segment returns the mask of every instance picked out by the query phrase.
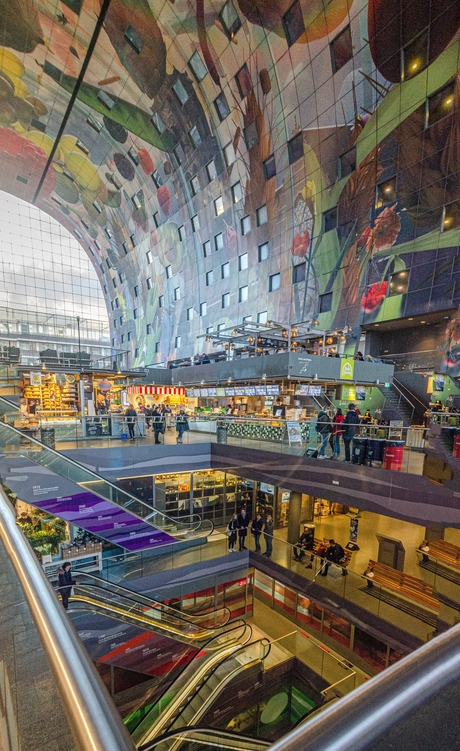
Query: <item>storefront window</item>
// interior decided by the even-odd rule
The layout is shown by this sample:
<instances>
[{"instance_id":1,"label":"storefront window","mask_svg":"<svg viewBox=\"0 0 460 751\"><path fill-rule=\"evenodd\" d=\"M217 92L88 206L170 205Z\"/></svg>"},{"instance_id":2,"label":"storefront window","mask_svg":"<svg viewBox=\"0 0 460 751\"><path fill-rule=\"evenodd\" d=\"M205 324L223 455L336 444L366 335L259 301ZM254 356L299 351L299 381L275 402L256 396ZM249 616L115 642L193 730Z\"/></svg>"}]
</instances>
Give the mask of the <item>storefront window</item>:
<instances>
[{"instance_id":1,"label":"storefront window","mask_svg":"<svg viewBox=\"0 0 460 751\"><path fill-rule=\"evenodd\" d=\"M231 613L231 619L233 619L244 615L246 610L246 588L247 578L242 579L229 582L222 586L224 587L224 603L225 607L229 608Z\"/></svg>"},{"instance_id":2,"label":"storefront window","mask_svg":"<svg viewBox=\"0 0 460 751\"><path fill-rule=\"evenodd\" d=\"M296 607L296 593L278 582L275 581L274 601L276 605L293 617L295 617Z\"/></svg>"},{"instance_id":3,"label":"storefront window","mask_svg":"<svg viewBox=\"0 0 460 751\"><path fill-rule=\"evenodd\" d=\"M255 572L255 577L254 586L256 594L263 596L259 599L272 601L273 591L273 579L256 569Z\"/></svg>"},{"instance_id":4,"label":"storefront window","mask_svg":"<svg viewBox=\"0 0 460 751\"><path fill-rule=\"evenodd\" d=\"M351 630L351 624L328 610L324 610L323 634L331 637L349 649L350 644Z\"/></svg>"},{"instance_id":5,"label":"storefront window","mask_svg":"<svg viewBox=\"0 0 460 751\"><path fill-rule=\"evenodd\" d=\"M297 602L297 619L301 622L307 624L314 629L321 632L322 614L322 609L307 598L298 595Z\"/></svg>"},{"instance_id":6,"label":"storefront window","mask_svg":"<svg viewBox=\"0 0 460 751\"><path fill-rule=\"evenodd\" d=\"M386 665L387 649L387 645L378 640L355 626L353 651L374 668L379 671L385 669Z\"/></svg>"}]
</instances>

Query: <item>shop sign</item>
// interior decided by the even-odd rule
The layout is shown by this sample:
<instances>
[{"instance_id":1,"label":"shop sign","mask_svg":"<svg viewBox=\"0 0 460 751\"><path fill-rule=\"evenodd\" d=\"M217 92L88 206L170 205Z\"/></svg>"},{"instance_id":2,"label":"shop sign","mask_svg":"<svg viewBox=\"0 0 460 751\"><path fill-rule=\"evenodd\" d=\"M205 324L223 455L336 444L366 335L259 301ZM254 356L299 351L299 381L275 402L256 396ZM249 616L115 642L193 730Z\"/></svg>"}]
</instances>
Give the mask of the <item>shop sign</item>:
<instances>
[{"instance_id":1,"label":"shop sign","mask_svg":"<svg viewBox=\"0 0 460 751\"><path fill-rule=\"evenodd\" d=\"M99 390L106 391L110 390L112 387L112 383L109 381L105 379L106 380L102 380L98 385Z\"/></svg>"},{"instance_id":2,"label":"shop sign","mask_svg":"<svg viewBox=\"0 0 460 751\"><path fill-rule=\"evenodd\" d=\"M123 407L128 407L129 405L129 404L126 391L122 391L121 396L121 402Z\"/></svg>"},{"instance_id":3,"label":"shop sign","mask_svg":"<svg viewBox=\"0 0 460 751\"><path fill-rule=\"evenodd\" d=\"M351 358L345 358L341 360L340 373L340 379L345 380L353 380L354 376L354 360Z\"/></svg>"},{"instance_id":4,"label":"shop sign","mask_svg":"<svg viewBox=\"0 0 460 751\"><path fill-rule=\"evenodd\" d=\"M302 440L300 428L300 422L287 422L288 440L290 444L298 443L302 444Z\"/></svg>"},{"instance_id":5,"label":"shop sign","mask_svg":"<svg viewBox=\"0 0 460 751\"><path fill-rule=\"evenodd\" d=\"M41 384L41 375L40 371L35 373L31 372L30 375L30 385L33 386L40 386Z\"/></svg>"}]
</instances>

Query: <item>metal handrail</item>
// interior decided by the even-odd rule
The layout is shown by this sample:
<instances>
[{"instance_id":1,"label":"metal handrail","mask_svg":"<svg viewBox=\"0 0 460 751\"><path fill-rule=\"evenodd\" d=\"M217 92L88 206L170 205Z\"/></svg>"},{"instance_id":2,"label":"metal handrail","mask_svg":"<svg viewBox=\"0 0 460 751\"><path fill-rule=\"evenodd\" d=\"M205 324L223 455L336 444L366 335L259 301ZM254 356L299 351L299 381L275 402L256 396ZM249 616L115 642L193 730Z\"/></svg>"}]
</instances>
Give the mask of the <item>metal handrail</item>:
<instances>
[{"instance_id":1,"label":"metal handrail","mask_svg":"<svg viewBox=\"0 0 460 751\"><path fill-rule=\"evenodd\" d=\"M429 642L336 702L316 717L295 729L271 747L271 751L363 751L386 733L395 725L460 678L460 624Z\"/></svg>"},{"instance_id":2,"label":"metal handrail","mask_svg":"<svg viewBox=\"0 0 460 751\"><path fill-rule=\"evenodd\" d=\"M135 747L121 719L89 657L84 650L74 629L57 600L36 556L16 522L14 511L5 494L0 487L0 536L19 580L51 670L78 751L134 751Z\"/></svg>"},{"instance_id":3,"label":"metal handrail","mask_svg":"<svg viewBox=\"0 0 460 751\"><path fill-rule=\"evenodd\" d=\"M427 407L407 386L397 379L397 378L393 377L393 383L397 383L401 386L410 394L412 398L416 399L426 412Z\"/></svg>"}]
</instances>

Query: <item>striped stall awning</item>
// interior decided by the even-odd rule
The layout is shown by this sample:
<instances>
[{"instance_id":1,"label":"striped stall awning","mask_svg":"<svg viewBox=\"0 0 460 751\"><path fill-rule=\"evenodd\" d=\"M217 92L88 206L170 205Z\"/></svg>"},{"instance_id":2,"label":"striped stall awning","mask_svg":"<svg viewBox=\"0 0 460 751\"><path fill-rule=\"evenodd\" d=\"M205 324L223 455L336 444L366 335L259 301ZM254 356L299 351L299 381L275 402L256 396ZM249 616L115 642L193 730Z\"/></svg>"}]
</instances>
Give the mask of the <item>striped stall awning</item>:
<instances>
[{"instance_id":1,"label":"striped stall awning","mask_svg":"<svg viewBox=\"0 0 460 751\"><path fill-rule=\"evenodd\" d=\"M156 386L129 386L127 390L128 394L132 394L139 395L137 394L154 395L160 395L185 396L185 388L166 387Z\"/></svg>"}]
</instances>

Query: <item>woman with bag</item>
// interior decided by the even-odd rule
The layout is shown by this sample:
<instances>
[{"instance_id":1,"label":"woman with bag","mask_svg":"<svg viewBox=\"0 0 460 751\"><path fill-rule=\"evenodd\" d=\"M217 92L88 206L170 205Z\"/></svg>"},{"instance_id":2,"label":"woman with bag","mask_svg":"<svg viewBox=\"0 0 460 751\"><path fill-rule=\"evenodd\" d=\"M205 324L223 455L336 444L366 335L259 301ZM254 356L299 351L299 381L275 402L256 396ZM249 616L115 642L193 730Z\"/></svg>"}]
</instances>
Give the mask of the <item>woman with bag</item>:
<instances>
[{"instance_id":1,"label":"woman with bag","mask_svg":"<svg viewBox=\"0 0 460 751\"><path fill-rule=\"evenodd\" d=\"M234 514L227 527L226 533L228 537L228 548L229 552L237 552L233 549L237 539L238 519L237 514Z\"/></svg>"}]
</instances>

